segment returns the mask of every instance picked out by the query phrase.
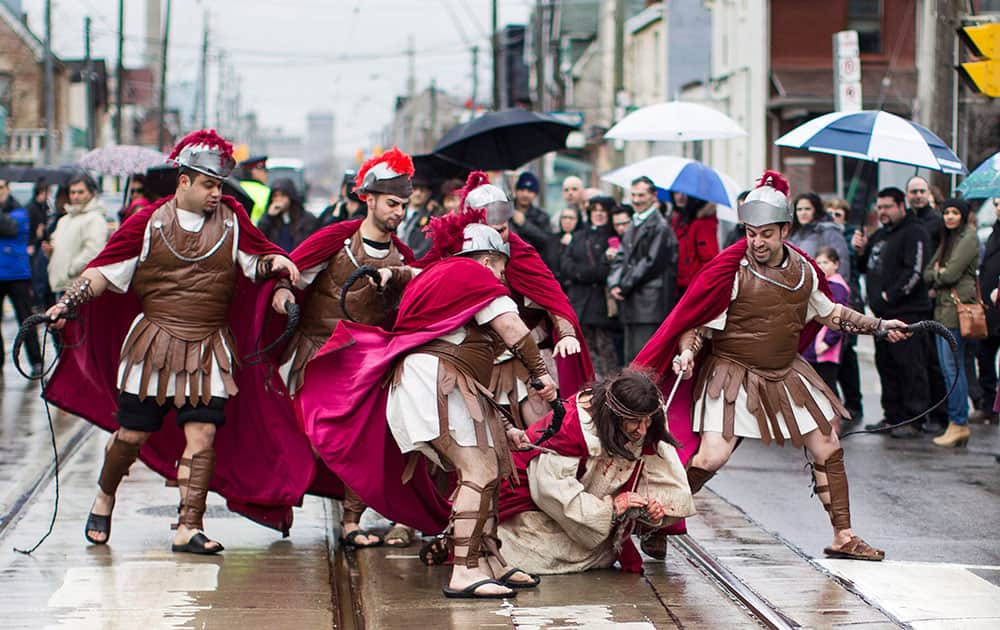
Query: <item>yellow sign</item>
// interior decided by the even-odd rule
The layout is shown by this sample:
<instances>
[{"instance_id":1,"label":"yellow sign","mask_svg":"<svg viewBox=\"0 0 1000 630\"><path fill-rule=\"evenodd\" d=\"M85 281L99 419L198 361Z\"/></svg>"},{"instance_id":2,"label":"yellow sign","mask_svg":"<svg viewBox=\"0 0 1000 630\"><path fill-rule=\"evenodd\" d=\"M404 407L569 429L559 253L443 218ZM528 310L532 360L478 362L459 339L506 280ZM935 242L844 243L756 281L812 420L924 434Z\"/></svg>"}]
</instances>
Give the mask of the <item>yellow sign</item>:
<instances>
[{"instance_id":1,"label":"yellow sign","mask_svg":"<svg viewBox=\"0 0 1000 630\"><path fill-rule=\"evenodd\" d=\"M964 27L958 30L959 37L968 45L973 55L980 58L980 60L961 63L958 69L961 74L975 91L994 98L1000 97L1000 23L993 23Z\"/></svg>"}]
</instances>

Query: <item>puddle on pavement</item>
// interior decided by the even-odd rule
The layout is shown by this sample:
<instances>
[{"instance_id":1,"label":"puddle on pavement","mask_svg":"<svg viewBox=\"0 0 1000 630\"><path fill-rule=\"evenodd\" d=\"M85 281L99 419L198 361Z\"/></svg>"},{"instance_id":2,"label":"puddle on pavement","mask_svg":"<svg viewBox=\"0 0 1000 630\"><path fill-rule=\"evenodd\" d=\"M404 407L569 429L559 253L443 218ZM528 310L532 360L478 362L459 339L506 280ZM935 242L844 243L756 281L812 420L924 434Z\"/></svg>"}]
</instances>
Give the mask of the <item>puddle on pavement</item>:
<instances>
[{"instance_id":1,"label":"puddle on pavement","mask_svg":"<svg viewBox=\"0 0 1000 630\"><path fill-rule=\"evenodd\" d=\"M509 604L495 614L509 616L519 630L530 630L554 627L569 629L604 630L618 629L635 630L655 630L655 626L648 622L624 622L614 621L614 612L612 607L603 605L577 605L563 606L517 607Z\"/></svg>"}]
</instances>

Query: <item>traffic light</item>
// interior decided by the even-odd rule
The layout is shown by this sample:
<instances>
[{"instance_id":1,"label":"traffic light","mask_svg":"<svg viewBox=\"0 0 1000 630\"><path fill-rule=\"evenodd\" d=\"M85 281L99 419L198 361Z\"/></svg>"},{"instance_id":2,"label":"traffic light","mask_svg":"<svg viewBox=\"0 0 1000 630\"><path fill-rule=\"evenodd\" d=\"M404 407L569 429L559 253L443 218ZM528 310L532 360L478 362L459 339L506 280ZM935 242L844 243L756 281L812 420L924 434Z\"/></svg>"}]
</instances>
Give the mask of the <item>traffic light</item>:
<instances>
[{"instance_id":1,"label":"traffic light","mask_svg":"<svg viewBox=\"0 0 1000 630\"><path fill-rule=\"evenodd\" d=\"M976 92L995 98L1000 97L1000 22L973 26L969 26L958 29L958 35L969 47L973 55L981 59L975 61L961 63L957 69L959 73Z\"/></svg>"}]
</instances>

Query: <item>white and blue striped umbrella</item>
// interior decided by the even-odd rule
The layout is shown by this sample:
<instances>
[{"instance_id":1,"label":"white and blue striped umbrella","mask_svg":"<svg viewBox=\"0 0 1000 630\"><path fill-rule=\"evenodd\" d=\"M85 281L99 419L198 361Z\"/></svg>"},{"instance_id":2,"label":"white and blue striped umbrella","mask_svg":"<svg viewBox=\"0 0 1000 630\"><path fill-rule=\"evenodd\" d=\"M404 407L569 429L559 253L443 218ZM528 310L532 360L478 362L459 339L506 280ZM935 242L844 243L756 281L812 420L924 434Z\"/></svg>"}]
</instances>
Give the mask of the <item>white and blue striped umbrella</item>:
<instances>
[{"instance_id":1,"label":"white and blue striped umbrella","mask_svg":"<svg viewBox=\"0 0 1000 630\"><path fill-rule=\"evenodd\" d=\"M836 112L824 115L800 125L775 141L775 145L849 157L874 162L885 161L915 166L948 173L963 174L966 170L961 161L942 140L926 128L916 123L884 111L863 111L859 112Z\"/></svg>"}]
</instances>

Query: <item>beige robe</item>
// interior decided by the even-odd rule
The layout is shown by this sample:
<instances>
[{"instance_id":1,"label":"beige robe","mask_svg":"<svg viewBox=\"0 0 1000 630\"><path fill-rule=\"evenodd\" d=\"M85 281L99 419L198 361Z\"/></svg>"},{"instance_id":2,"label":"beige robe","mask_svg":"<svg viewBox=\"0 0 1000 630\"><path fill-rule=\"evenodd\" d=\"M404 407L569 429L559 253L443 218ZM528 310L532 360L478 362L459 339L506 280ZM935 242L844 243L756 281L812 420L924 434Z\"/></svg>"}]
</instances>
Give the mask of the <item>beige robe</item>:
<instances>
[{"instance_id":1,"label":"beige robe","mask_svg":"<svg viewBox=\"0 0 1000 630\"><path fill-rule=\"evenodd\" d=\"M610 567L615 562L626 528L612 524L613 498L621 492L634 489L626 486L638 462L611 456L602 448L589 414L578 405L582 429L589 454L581 477L577 478L580 458L543 453L531 461L528 468L528 481L532 499L540 511L523 512L500 524L499 531L504 556L509 564L533 573L548 574L567 573ZM695 513L692 497L684 468L674 447L660 441L655 454L641 457L643 468L634 491L654 499L664 506L667 516L659 526L665 526Z\"/></svg>"}]
</instances>

